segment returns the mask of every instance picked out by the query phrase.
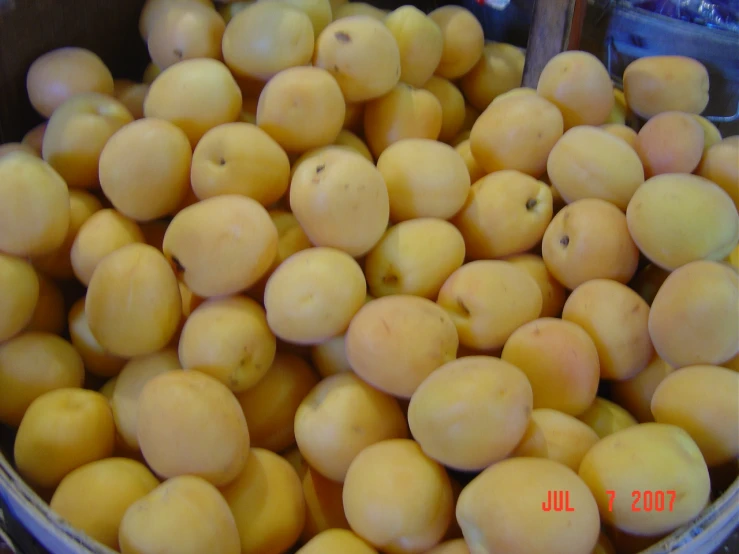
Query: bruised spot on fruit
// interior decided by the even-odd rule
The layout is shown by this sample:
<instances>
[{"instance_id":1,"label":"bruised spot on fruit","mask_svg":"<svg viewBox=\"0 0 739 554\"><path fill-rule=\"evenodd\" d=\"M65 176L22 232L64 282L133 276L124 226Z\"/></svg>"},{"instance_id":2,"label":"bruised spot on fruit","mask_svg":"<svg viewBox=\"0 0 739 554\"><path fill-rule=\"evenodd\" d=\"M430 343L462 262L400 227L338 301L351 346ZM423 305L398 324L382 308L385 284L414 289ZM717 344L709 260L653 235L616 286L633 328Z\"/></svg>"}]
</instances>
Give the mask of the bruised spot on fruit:
<instances>
[{"instance_id":1,"label":"bruised spot on fruit","mask_svg":"<svg viewBox=\"0 0 739 554\"><path fill-rule=\"evenodd\" d=\"M325 168L325 164L322 164L316 167L316 172L317 174L322 172Z\"/></svg>"},{"instance_id":2,"label":"bruised spot on fruit","mask_svg":"<svg viewBox=\"0 0 739 554\"><path fill-rule=\"evenodd\" d=\"M567 247L569 244L570 240L569 236L566 235L562 237L559 242L563 247Z\"/></svg>"},{"instance_id":3,"label":"bruised spot on fruit","mask_svg":"<svg viewBox=\"0 0 739 554\"><path fill-rule=\"evenodd\" d=\"M534 198L531 198L527 200L526 204L526 208L529 212L530 211L537 205L538 201Z\"/></svg>"},{"instance_id":4,"label":"bruised spot on fruit","mask_svg":"<svg viewBox=\"0 0 739 554\"><path fill-rule=\"evenodd\" d=\"M345 32L341 31L335 33L335 37L339 42L344 43L349 43L351 42L351 38L349 34Z\"/></svg>"},{"instance_id":5,"label":"bruised spot on fruit","mask_svg":"<svg viewBox=\"0 0 739 554\"><path fill-rule=\"evenodd\" d=\"M226 161L222 156L219 160L219 164L220 166L224 166L226 163Z\"/></svg>"}]
</instances>

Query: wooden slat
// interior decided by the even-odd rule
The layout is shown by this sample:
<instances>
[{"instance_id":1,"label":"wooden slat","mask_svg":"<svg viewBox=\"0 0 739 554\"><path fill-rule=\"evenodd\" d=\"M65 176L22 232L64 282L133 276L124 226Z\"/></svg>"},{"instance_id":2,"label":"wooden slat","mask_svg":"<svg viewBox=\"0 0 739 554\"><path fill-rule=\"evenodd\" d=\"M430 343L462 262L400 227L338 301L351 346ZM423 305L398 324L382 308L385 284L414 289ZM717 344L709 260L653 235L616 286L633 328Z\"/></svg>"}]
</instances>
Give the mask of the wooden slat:
<instances>
[{"instance_id":1,"label":"wooden slat","mask_svg":"<svg viewBox=\"0 0 739 554\"><path fill-rule=\"evenodd\" d=\"M523 86L535 88L542 70L548 61L560 52L578 47L587 1L583 0L537 0L535 4L527 50L526 60L523 79Z\"/></svg>"}]
</instances>

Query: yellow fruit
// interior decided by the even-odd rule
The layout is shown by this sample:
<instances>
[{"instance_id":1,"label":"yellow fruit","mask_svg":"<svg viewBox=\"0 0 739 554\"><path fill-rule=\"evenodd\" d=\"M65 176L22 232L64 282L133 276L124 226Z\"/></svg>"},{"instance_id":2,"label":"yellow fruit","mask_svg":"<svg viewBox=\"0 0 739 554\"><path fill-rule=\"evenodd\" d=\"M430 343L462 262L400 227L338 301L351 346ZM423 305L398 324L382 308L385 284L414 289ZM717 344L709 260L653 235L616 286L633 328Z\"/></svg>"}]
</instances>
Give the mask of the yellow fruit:
<instances>
[{"instance_id":1,"label":"yellow fruit","mask_svg":"<svg viewBox=\"0 0 739 554\"><path fill-rule=\"evenodd\" d=\"M384 23L393 35L397 42L400 54L400 81L418 88L424 86L434 73L442 57L443 45L443 35L438 25L422 11L412 5L405 5L397 8L385 17Z\"/></svg>"},{"instance_id":2,"label":"yellow fruit","mask_svg":"<svg viewBox=\"0 0 739 554\"><path fill-rule=\"evenodd\" d=\"M620 430L638 424L635 418L626 410L617 404L603 398L597 397L592 405L583 413L577 418L592 428L600 438L602 438Z\"/></svg>"},{"instance_id":3,"label":"yellow fruit","mask_svg":"<svg viewBox=\"0 0 739 554\"><path fill-rule=\"evenodd\" d=\"M443 38L443 46L441 59L435 73L441 77L448 79L456 79L461 77L474 67L482 55L484 46L484 34L481 24L470 11L460 6L449 5L440 7L429 13L428 17L438 25L442 32Z\"/></svg>"},{"instance_id":4,"label":"yellow fruit","mask_svg":"<svg viewBox=\"0 0 739 554\"><path fill-rule=\"evenodd\" d=\"M295 554L377 554L377 551L356 535L350 531L342 529L329 529L319 534L309 541L298 550Z\"/></svg>"},{"instance_id":5,"label":"yellow fruit","mask_svg":"<svg viewBox=\"0 0 739 554\"><path fill-rule=\"evenodd\" d=\"M85 311L85 297L74 303L68 314L68 325L72 344L84 362L85 369L93 374L108 377L117 375L126 363L126 358L113 355L102 347L91 331Z\"/></svg>"},{"instance_id":6,"label":"yellow fruit","mask_svg":"<svg viewBox=\"0 0 739 554\"><path fill-rule=\"evenodd\" d=\"M590 448L599 441L599 437L593 429L575 417L556 410L542 408L532 411L531 417L543 435L546 446L547 458L560 463L575 471L579 468L580 462Z\"/></svg>"},{"instance_id":7,"label":"yellow fruit","mask_svg":"<svg viewBox=\"0 0 739 554\"><path fill-rule=\"evenodd\" d=\"M40 282L39 278L31 265L22 259L0 253L0 315L0 342L7 340L21 331L30 323L40 297Z\"/></svg>"},{"instance_id":8,"label":"yellow fruit","mask_svg":"<svg viewBox=\"0 0 739 554\"><path fill-rule=\"evenodd\" d=\"M525 58L522 50L517 47L503 43L488 42L484 48L482 56L472 69L463 76L460 82L460 86L470 104L479 111L483 111L497 98L521 85Z\"/></svg>"}]
</instances>

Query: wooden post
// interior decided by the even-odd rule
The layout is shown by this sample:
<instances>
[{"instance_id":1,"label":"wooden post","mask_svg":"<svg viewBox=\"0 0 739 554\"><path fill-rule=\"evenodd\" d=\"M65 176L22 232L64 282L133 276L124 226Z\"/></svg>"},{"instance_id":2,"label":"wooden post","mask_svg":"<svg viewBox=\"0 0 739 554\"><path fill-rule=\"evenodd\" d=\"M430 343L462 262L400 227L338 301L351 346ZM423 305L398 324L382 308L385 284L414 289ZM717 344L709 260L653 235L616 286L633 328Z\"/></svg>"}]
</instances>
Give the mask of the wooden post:
<instances>
[{"instance_id":1,"label":"wooden post","mask_svg":"<svg viewBox=\"0 0 739 554\"><path fill-rule=\"evenodd\" d=\"M536 88L540 74L547 62L560 52L578 48L585 13L587 6L587 0L537 0L534 5L534 10L532 22L529 34L522 86Z\"/></svg>"}]
</instances>

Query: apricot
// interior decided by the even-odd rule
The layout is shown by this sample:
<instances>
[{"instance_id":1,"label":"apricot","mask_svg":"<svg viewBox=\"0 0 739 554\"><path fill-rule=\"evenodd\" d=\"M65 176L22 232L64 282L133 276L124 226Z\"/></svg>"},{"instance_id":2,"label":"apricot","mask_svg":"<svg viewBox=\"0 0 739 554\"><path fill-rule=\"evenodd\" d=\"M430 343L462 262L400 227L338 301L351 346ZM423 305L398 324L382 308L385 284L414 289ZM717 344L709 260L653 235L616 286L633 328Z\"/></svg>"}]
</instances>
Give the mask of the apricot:
<instances>
[{"instance_id":1,"label":"apricot","mask_svg":"<svg viewBox=\"0 0 739 554\"><path fill-rule=\"evenodd\" d=\"M691 436L700 449L709 467L713 467L735 460L739 454L739 421L735 416L739 411L739 397L736 393L739 388L739 373L724 368L707 365L698 365L685 368L670 374L659 384L652 398L651 407L655 420L659 423L671 424L682 428Z\"/></svg>"},{"instance_id":2,"label":"apricot","mask_svg":"<svg viewBox=\"0 0 739 554\"><path fill-rule=\"evenodd\" d=\"M640 271L636 275L629 285L642 298L651 306L657 292L666 279L670 272L667 271L654 264L648 264Z\"/></svg>"},{"instance_id":3,"label":"apricot","mask_svg":"<svg viewBox=\"0 0 739 554\"><path fill-rule=\"evenodd\" d=\"M181 1L172 4L166 11L153 20L149 28L147 40L148 50L153 63L163 69L183 60L199 58L221 59L221 43L226 26L225 22L218 12L201 2L191 0Z\"/></svg>"},{"instance_id":4,"label":"apricot","mask_svg":"<svg viewBox=\"0 0 739 554\"><path fill-rule=\"evenodd\" d=\"M535 280L524 270L504 261L481 260L467 263L454 272L443 285L439 293L437 303L444 309L456 326L461 345L480 350L488 350L501 348L516 329L538 317L542 307L542 296L541 291Z\"/></svg>"},{"instance_id":5,"label":"apricot","mask_svg":"<svg viewBox=\"0 0 739 554\"><path fill-rule=\"evenodd\" d=\"M184 131L193 147L207 131L221 124L237 121L242 107L242 94L234 78L226 65L216 59L200 58L181 61L163 70L151 85L144 104L144 113L147 118L156 118L168 121L179 127ZM181 90L187 90L187 94L180 94Z\"/></svg>"},{"instance_id":6,"label":"apricot","mask_svg":"<svg viewBox=\"0 0 739 554\"><path fill-rule=\"evenodd\" d=\"M11 255L23 257L49 254L63 245L70 225L70 202L68 189L66 183L51 166L36 156L23 152L14 152L0 158L0 252Z\"/></svg>"},{"instance_id":7,"label":"apricot","mask_svg":"<svg viewBox=\"0 0 739 554\"><path fill-rule=\"evenodd\" d=\"M532 552L546 552L554 554L591 554L600 534L600 522L597 504L587 486L572 470L561 464L550 460L531 458L513 458L495 464L473 479L462 491L456 507L456 515L471 553L500 551L509 554L528 554ZM544 506L555 491L566 491L572 511L545 511ZM495 524L505 520L505 526Z\"/></svg>"},{"instance_id":8,"label":"apricot","mask_svg":"<svg viewBox=\"0 0 739 554\"><path fill-rule=\"evenodd\" d=\"M625 212L631 198L644 180L644 169L637 153L623 141L603 130L595 127L581 126L567 131L553 148L547 162L547 176L567 203L586 198L598 198L611 202Z\"/></svg>"},{"instance_id":9,"label":"apricot","mask_svg":"<svg viewBox=\"0 0 739 554\"><path fill-rule=\"evenodd\" d=\"M443 34L437 23L423 12L414 6L407 5L398 7L384 18L384 23L396 40L400 56L400 81L417 88L423 87L433 75L441 60L443 49Z\"/></svg>"},{"instance_id":10,"label":"apricot","mask_svg":"<svg viewBox=\"0 0 739 554\"><path fill-rule=\"evenodd\" d=\"M377 551L352 532L347 530L334 528L326 530L317 535L301 547L295 554L377 554Z\"/></svg>"},{"instance_id":11,"label":"apricot","mask_svg":"<svg viewBox=\"0 0 739 554\"><path fill-rule=\"evenodd\" d=\"M343 482L350 465L357 455L371 445L386 440L407 437L407 429L405 419L396 399L372 387L350 372L346 372L327 377L315 386L311 392L303 399L295 415L295 437L300 451L310 466L327 478L337 482Z\"/></svg>"},{"instance_id":12,"label":"apricot","mask_svg":"<svg viewBox=\"0 0 739 554\"><path fill-rule=\"evenodd\" d=\"M339 147L331 147L306 157L296 168L292 178L289 195L290 207L297 220L312 243L318 246L331 247L341 250L352 256L362 256L375 246L387 227L391 206L388 190L383 179L382 169L375 168L374 164L357 152Z\"/></svg>"},{"instance_id":13,"label":"apricot","mask_svg":"<svg viewBox=\"0 0 739 554\"><path fill-rule=\"evenodd\" d=\"M21 144L29 147L39 156L41 155L43 136L47 126L47 122L42 122L32 128L22 138Z\"/></svg>"},{"instance_id":14,"label":"apricot","mask_svg":"<svg viewBox=\"0 0 739 554\"><path fill-rule=\"evenodd\" d=\"M33 156L40 157L40 152L37 152L35 149L28 145L20 143L5 143L0 145L0 158L12 153L17 152L22 152Z\"/></svg>"},{"instance_id":15,"label":"apricot","mask_svg":"<svg viewBox=\"0 0 739 554\"><path fill-rule=\"evenodd\" d=\"M649 306L638 294L623 284L608 279L593 279L578 286L566 300L561 319L578 324L587 332L596 346L600 363L600 373L602 378L619 380L628 379L635 376L647 366L653 356L654 352L648 328Z\"/></svg>"},{"instance_id":16,"label":"apricot","mask_svg":"<svg viewBox=\"0 0 739 554\"><path fill-rule=\"evenodd\" d=\"M236 522L240 539L242 553L283 552L289 549L299 537L305 523L305 503L302 493L301 481L295 471L287 461L278 455L260 448L254 448L250 452L243 470L232 483L220 490L229 506Z\"/></svg>"},{"instance_id":17,"label":"apricot","mask_svg":"<svg viewBox=\"0 0 739 554\"><path fill-rule=\"evenodd\" d=\"M132 115L122 103L110 96L97 93L86 93L72 97L56 109L48 122L43 141L42 156L61 176L69 187L90 189L99 187L99 161L101 153L107 142L115 132L134 120Z\"/></svg>"},{"instance_id":18,"label":"apricot","mask_svg":"<svg viewBox=\"0 0 739 554\"><path fill-rule=\"evenodd\" d=\"M144 237L138 224L129 218L112 209L101 209L90 215L80 227L76 235L70 251L70 258L75 277L84 285L88 285L97 266L107 255L127 245L144 243Z\"/></svg>"},{"instance_id":19,"label":"apricot","mask_svg":"<svg viewBox=\"0 0 739 554\"><path fill-rule=\"evenodd\" d=\"M78 233L82 226L91 215L102 209L102 203L90 193L79 189L71 189L69 193L69 223L63 243L56 249L46 254L33 257L32 261L35 267L55 279L71 279L75 278L71 257L71 252Z\"/></svg>"},{"instance_id":20,"label":"apricot","mask_svg":"<svg viewBox=\"0 0 739 554\"><path fill-rule=\"evenodd\" d=\"M85 298L83 297L74 303L70 309L68 316L68 327L72 344L83 360L85 369L92 374L107 377L118 375L126 362L126 357L116 356L102 347L91 331L85 309Z\"/></svg>"},{"instance_id":21,"label":"apricot","mask_svg":"<svg viewBox=\"0 0 739 554\"><path fill-rule=\"evenodd\" d=\"M662 175L648 180L635 194L627 210L627 219L630 233L642 252L654 263L667 270L674 270L690 262L703 259L721 261L733 250L739 240L739 215L728 195L719 187L706 179L692 175ZM699 214L694 213L697 205L703 206Z\"/></svg>"},{"instance_id":22,"label":"apricot","mask_svg":"<svg viewBox=\"0 0 739 554\"><path fill-rule=\"evenodd\" d=\"M718 128L710 121L704 117L696 114L691 114L694 119L700 124L704 134L704 149L703 153L705 154L710 147L722 141L722 135Z\"/></svg>"},{"instance_id":23,"label":"apricot","mask_svg":"<svg viewBox=\"0 0 739 554\"><path fill-rule=\"evenodd\" d=\"M310 366L303 359L291 354L277 353L270 367L261 379L248 390L236 395L244 413L250 433L251 444L255 447L263 448L280 453L295 444L294 420L298 408L303 400L318 382L317 377Z\"/></svg>"},{"instance_id":24,"label":"apricot","mask_svg":"<svg viewBox=\"0 0 739 554\"><path fill-rule=\"evenodd\" d=\"M424 89L416 89L404 83L400 83L385 95L367 103L363 114L365 138L373 155L378 158L388 146L403 139L428 139L434 141L439 137L443 119L442 106L436 97L430 92Z\"/></svg>"},{"instance_id":25,"label":"apricot","mask_svg":"<svg viewBox=\"0 0 739 554\"><path fill-rule=\"evenodd\" d=\"M610 383L611 396L616 403L627 410L639 423L653 422L654 418L651 411L651 403L654 392L662 380L675 370L661 358L656 353L645 369L630 379Z\"/></svg>"},{"instance_id":26,"label":"apricot","mask_svg":"<svg viewBox=\"0 0 739 554\"><path fill-rule=\"evenodd\" d=\"M685 173L691 173L695 170L702 158L704 147L704 135L702 127L691 114L676 112L663 112L653 117L642 127L637 136L635 149L641 159L647 177L664 174Z\"/></svg>"},{"instance_id":27,"label":"apricot","mask_svg":"<svg viewBox=\"0 0 739 554\"><path fill-rule=\"evenodd\" d=\"M362 450L349 467L344 484L343 497L346 516L353 531L378 549L392 554L426 551L440 542L450 523L454 507L450 481L443 467L426 456L416 442L405 439L393 439L376 443Z\"/></svg>"},{"instance_id":28,"label":"apricot","mask_svg":"<svg viewBox=\"0 0 739 554\"><path fill-rule=\"evenodd\" d=\"M237 526L228 505L218 490L211 484L199 477L187 475L167 480L152 491L132 504L126 511L120 524L119 541L122 554L151 554L171 549L179 554L199 554L210 551L226 554L238 554L240 550Z\"/></svg>"},{"instance_id":29,"label":"apricot","mask_svg":"<svg viewBox=\"0 0 739 554\"><path fill-rule=\"evenodd\" d=\"M333 19L333 9L332 0L287 0L286 3L304 12L310 19L314 33L314 37L317 39L319 35L327 25L331 23Z\"/></svg>"},{"instance_id":30,"label":"apricot","mask_svg":"<svg viewBox=\"0 0 739 554\"><path fill-rule=\"evenodd\" d=\"M318 247L304 250L292 256L277 268L268 281L265 290L265 307L270 328L280 339L299 344L316 344L345 332L353 316L363 305L366 294L366 286L361 267L348 254L332 248Z\"/></svg>"},{"instance_id":31,"label":"apricot","mask_svg":"<svg viewBox=\"0 0 739 554\"><path fill-rule=\"evenodd\" d=\"M314 66L330 72L338 84L347 103L365 102L382 96L391 91L398 82L401 74L401 60L398 45L392 32L380 21L365 15L338 19L326 26L316 40L313 62Z\"/></svg>"},{"instance_id":32,"label":"apricot","mask_svg":"<svg viewBox=\"0 0 739 554\"><path fill-rule=\"evenodd\" d=\"M398 397L409 398L421 382L433 371L448 361L455 359L459 341L454 322L448 313L438 305L428 299L407 295L393 295L372 300L359 310L350 323L346 336L346 349L347 359L355 372L363 379L374 386Z\"/></svg>"},{"instance_id":33,"label":"apricot","mask_svg":"<svg viewBox=\"0 0 739 554\"><path fill-rule=\"evenodd\" d=\"M470 554L470 551L464 539L454 539L441 543L425 553L427 554Z\"/></svg>"},{"instance_id":34,"label":"apricot","mask_svg":"<svg viewBox=\"0 0 739 554\"><path fill-rule=\"evenodd\" d=\"M460 86L468 102L477 110L483 111L499 96L521 86L525 58L522 50L510 44L491 42L485 44L481 58L460 80Z\"/></svg>"},{"instance_id":35,"label":"apricot","mask_svg":"<svg viewBox=\"0 0 739 554\"><path fill-rule=\"evenodd\" d=\"M471 182L473 184L480 179L485 176L485 172L472 155L469 138L466 138L454 144L456 140L452 142L457 152L463 159L467 167ZM466 135L470 135L468 131Z\"/></svg>"},{"instance_id":36,"label":"apricot","mask_svg":"<svg viewBox=\"0 0 739 554\"><path fill-rule=\"evenodd\" d=\"M255 200L244 196L231 194L213 197L196 203L182 210L173 218L166 231L163 244L163 252L172 263L180 278L194 294L204 297L228 295L244 291L254 284L270 269L277 252L278 232L266 209Z\"/></svg>"},{"instance_id":37,"label":"apricot","mask_svg":"<svg viewBox=\"0 0 739 554\"><path fill-rule=\"evenodd\" d=\"M191 179L193 190L200 200L215 196L229 194L240 194L254 199L263 205L268 206L280 199L287 189L289 181L290 167L287 154L266 132L252 124L237 122L218 126L205 134L195 149L192 160Z\"/></svg>"},{"instance_id":38,"label":"apricot","mask_svg":"<svg viewBox=\"0 0 739 554\"><path fill-rule=\"evenodd\" d=\"M669 532L690 521L701 512L709 500L710 484L708 470L698 447L686 432L676 426L656 423L645 423L620 430L602 439L587 452L580 465L579 475L587 484L596 500L603 522L625 532L642 536L654 536ZM664 493L666 510L649 510L649 495L659 498L658 491Z\"/></svg>"},{"instance_id":39,"label":"apricot","mask_svg":"<svg viewBox=\"0 0 739 554\"><path fill-rule=\"evenodd\" d=\"M596 346L585 330L572 322L551 318L541 318L523 325L514 331L504 346L501 358L521 369L527 376L532 386L534 397L534 409L547 408L557 410L575 416L582 414L592 403L595 398L599 381L599 361Z\"/></svg>"},{"instance_id":40,"label":"apricot","mask_svg":"<svg viewBox=\"0 0 739 554\"><path fill-rule=\"evenodd\" d=\"M74 527L97 541L114 550L119 550L119 530L124 514L131 505L155 489L160 483L144 465L136 461L123 458L110 458L89 463L74 470L63 479L52 496L49 506L51 510Z\"/></svg>"},{"instance_id":41,"label":"apricot","mask_svg":"<svg viewBox=\"0 0 739 554\"><path fill-rule=\"evenodd\" d=\"M597 396L592 405L583 413L578 418L596 432L597 435L602 438L620 430L637 424L637 420L625 409L615 403Z\"/></svg>"},{"instance_id":42,"label":"apricot","mask_svg":"<svg viewBox=\"0 0 739 554\"><path fill-rule=\"evenodd\" d=\"M480 471L508 456L521 440L527 428L533 402L533 392L525 374L515 366L494 357L472 356L449 362L432 373L414 392L408 410L408 419L411 433L426 454L447 467L465 471ZM490 433L490 429L498 429L497 433Z\"/></svg>"},{"instance_id":43,"label":"apricot","mask_svg":"<svg viewBox=\"0 0 739 554\"><path fill-rule=\"evenodd\" d=\"M186 134L174 124L165 121L148 118L131 123L114 134L105 145L100 156L99 177L102 190L118 212L137 221L149 221L172 214L183 201L190 186L190 169L192 150Z\"/></svg>"},{"instance_id":44,"label":"apricot","mask_svg":"<svg viewBox=\"0 0 739 554\"><path fill-rule=\"evenodd\" d=\"M47 118L61 105L72 96L93 92L111 95L114 89L114 82L110 71L102 60L94 53L84 48L72 47L54 49L36 59L31 65L26 78L26 87L31 104L41 115Z\"/></svg>"},{"instance_id":45,"label":"apricot","mask_svg":"<svg viewBox=\"0 0 739 554\"><path fill-rule=\"evenodd\" d=\"M318 472L310 468L302 478L303 494L306 505L306 522L301 537L303 541L307 541L329 529L336 529L349 530L350 528L344 513L343 502L343 484L329 479L323 476Z\"/></svg>"},{"instance_id":46,"label":"apricot","mask_svg":"<svg viewBox=\"0 0 739 554\"><path fill-rule=\"evenodd\" d=\"M538 284L542 294L542 307L539 317L560 317L566 298L566 293L564 287L551 276L541 256L534 254L519 254L505 258L505 260L525 270Z\"/></svg>"},{"instance_id":47,"label":"apricot","mask_svg":"<svg viewBox=\"0 0 739 554\"><path fill-rule=\"evenodd\" d=\"M546 99L534 94L519 94L504 101L500 100L490 104L474 123L470 135L470 145L473 156L487 173L508 169L521 171L538 179L546 172L547 159L553 147L562 136L564 129L563 117L557 107Z\"/></svg>"},{"instance_id":48,"label":"apricot","mask_svg":"<svg viewBox=\"0 0 739 554\"><path fill-rule=\"evenodd\" d=\"M420 218L404 221L390 227L378 244L371 250L365 259L365 273L370 291L374 297L386 296L392 294L410 294L434 300L442 286L449 276L463 264L465 257L465 244L462 235L455 226L446 221L433 218Z\"/></svg>"},{"instance_id":49,"label":"apricot","mask_svg":"<svg viewBox=\"0 0 739 554\"><path fill-rule=\"evenodd\" d=\"M576 201L566 206L555 215L543 236L542 247L542 256L550 273L565 287L572 289L591 279L609 279L622 283L628 283L637 271L639 257L639 251L630 234L626 216L619 208L609 202L594 198L589 198Z\"/></svg>"},{"instance_id":50,"label":"apricot","mask_svg":"<svg viewBox=\"0 0 739 554\"><path fill-rule=\"evenodd\" d=\"M575 471L579 468L580 462L589 449L598 441L599 437L593 429L575 417L559 411L551 409L540 408L532 411L531 417L536 423L544 438L546 445L547 458L560 463Z\"/></svg>"},{"instance_id":51,"label":"apricot","mask_svg":"<svg viewBox=\"0 0 739 554\"><path fill-rule=\"evenodd\" d=\"M127 362L117 377L115 387L110 401L118 433L127 447L135 451L140 451L137 434L139 399L144 386L155 377L166 372L181 369L181 365L175 349L165 349L153 354L134 358Z\"/></svg>"},{"instance_id":52,"label":"apricot","mask_svg":"<svg viewBox=\"0 0 739 554\"><path fill-rule=\"evenodd\" d=\"M42 394L30 403L19 426L14 445L14 458L19 474L32 485L43 488L54 488L72 471L86 464L112 456L115 439L115 425L107 399L97 392L75 388L59 388Z\"/></svg>"},{"instance_id":53,"label":"apricot","mask_svg":"<svg viewBox=\"0 0 739 554\"><path fill-rule=\"evenodd\" d=\"M468 256L474 260L499 258L528 251L541 240L553 216L553 201L550 189L547 185L530 176L515 170L501 170L483 177L473 184L464 206L452 220L464 237Z\"/></svg>"},{"instance_id":54,"label":"apricot","mask_svg":"<svg viewBox=\"0 0 739 554\"><path fill-rule=\"evenodd\" d=\"M235 479L243 469L249 452L249 435L244 415L237 400L226 386L215 379L197 371L169 370L149 380L139 393L138 406L137 436L140 448L149 467L159 475L168 478L189 474L198 476L218 486L226 485Z\"/></svg>"},{"instance_id":55,"label":"apricot","mask_svg":"<svg viewBox=\"0 0 739 554\"><path fill-rule=\"evenodd\" d=\"M37 273L38 285L38 300L36 304L31 317L23 331L32 331L43 332L60 335L65 331L67 325L66 321L67 317L64 297L59 287L47 276L41 273Z\"/></svg>"},{"instance_id":56,"label":"apricot","mask_svg":"<svg viewBox=\"0 0 739 554\"><path fill-rule=\"evenodd\" d=\"M544 458L548 458L548 446L543 431L537 422L533 418L529 418L528 424L523 436L515 448L511 453L509 457L521 457Z\"/></svg>"},{"instance_id":57,"label":"apricot","mask_svg":"<svg viewBox=\"0 0 739 554\"><path fill-rule=\"evenodd\" d=\"M440 7L429 13L428 17L438 25L443 35L443 46L441 59L435 72L438 76L450 79L456 79L464 75L473 68L483 54L484 42L484 36L483 29L480 23L470 11L460 6L449 5Z\"/></svg>"},{"instance_id":58,"label":"apricot","mask_svg":"<svg viewBox=\"0 0 739 554\"><path fill-rule=\"evenodd\" d=\"M333 11L334 21L354 16L367 16L382 22L387 15L388 12L364 2L347 1L336 7ZM331 0L340 2L343 0Z\"/></svg>"},{"instance_id":59,"label":"apricot","mask_svg":"<svg viewBox=\"0 0 739 554\"><path fill-rule=\"evenodd\" d=\"M698 61L691 58L680 56L647 56L633 61L627 66L623 76L624 93L629 109L646 120L662 112L675 111L698 114L702 113L708 104L709 96L709 75L704 65Z\"/></svg>"},{"instance_id":60,"label":"apricot","mask_svg":"<svg viewBox=\"0 0 739 554\"><path fill-rule=\"evenodd\" d=\"M600 128L608 133L625 141L630 147L635 148L637 136L637 132L633 129L624 124L614 123L601 125Z\"/></svg>"},{"instance_id":61,"label":"apricot","mask_svg":"<svg viewBox=\"0 0 739 554\"><path fill-rule=\"evenodd\" d=\"M85 302L85 311L90 331L103 348L116 356L128 357L152 353L166 346L176 331L180 320L182 305L176 278L163 255L153 247L142 244L130 244L111 253L99 262L90 280Z\"/></svg>"},{"instance_id":62,"label":"apricot","mask_svg":"<svg viewBox=\"0 0 739 554\"><path fill-rule=\"evenodd\" d=\"M449 80L436 76L432 76L423 86L424 89L429 91L437 98L442 108L442 125L438 140L445 142L451 141L461 130L464 123L465 113L465 99L460 90Z\"/></svg>"},{"instance_id":63,"label":"apricot","mask_svg":"<svg viewBox=\"0 0 739 554\"><path fill-rule=\"evenodd\" d=\"M145 99L149 89L149 84L143 83L138 83L125 79L115 79L114 97L121 102L136 120L142 119L144 115L143 107Z\"/></svg>"},{"instance_id":64,"label":"apricot","mask_svg":"<svg viewBox=\"0 0 739 554\"><path fill-rule=\"evenodd\" d=\"M345 111L342 93L336 80L328 71L318 67L292 67L281 72L269 81L260 95L256 117L257 125L265 131L282 147L289 152L300 152L334 143L343 126Z\"/></svg>"},{"instance_id":65,"label":"apricot","mask_svg":"<svg viewBox=\"0 0 739 554\"><path fill-rule=\"evenodd\" d=\"M82 359L69 342L50 333L34 332L25 332L0 344L0 421L13 427L20 425L25 413L33 401L48 392L59 389L82 388L85 376Z\"/></svg>"},{"instance_id":66,"label":"apricot","mask_svg":"<svg viewBox=\"0 0 739 554\"><path fill-rule=\"evenodd\" d=\"M40 297L40 279L31 264L20 258L0 253L0 312L3 316L0 320L0 342L9 339L24 329L31 321Z\"/></svg>"},{"instance_id":67,"label":"apricot","mask_svg":"<svg viewBox=\"0 0 739 554\"><path fill-rule=\"evenodd\" d=\"M607 69L599 59L592 54L582 51L565 51L553 57L542 70L537 86L537 93L557 106L563 115L565 130L580 125L601 125L607 121L615 102L612 81Z\"/></svg>"},{"instance_id":68,"label":"apricot","mask_svg":"<svg viewBox=\"0 0 739 554\"><path fill-rule=\"evenodd\" d=\"M738 210L739 208L739 167L735 162L739 154L739 141L735 140L724 139L720 142L712 146L704 153L703 158L697 170L697 174L712 181L722 188L732 199Z\"/></svg>"},{"instance_id":69,"label":"apricot","mask_svg":"<svg viewBox=\"0 0 739 554\"><path fill-rule=\"evenodd\" d=\"M363 156L369 161L374 163L374 158L371 152L363 140L359 136L348 130L342 129L334 142L334 145L339 146L344 146L352 149Z\"/></svg>"}]
</instances>

